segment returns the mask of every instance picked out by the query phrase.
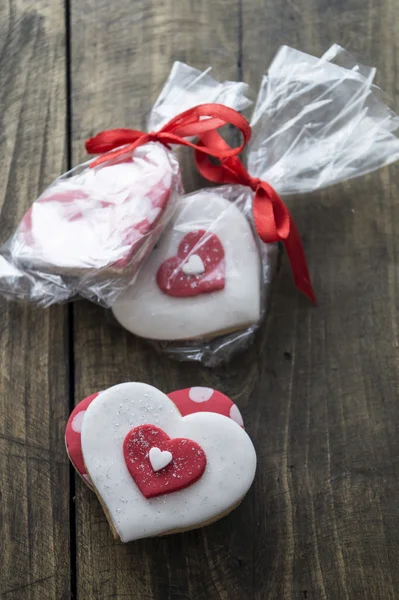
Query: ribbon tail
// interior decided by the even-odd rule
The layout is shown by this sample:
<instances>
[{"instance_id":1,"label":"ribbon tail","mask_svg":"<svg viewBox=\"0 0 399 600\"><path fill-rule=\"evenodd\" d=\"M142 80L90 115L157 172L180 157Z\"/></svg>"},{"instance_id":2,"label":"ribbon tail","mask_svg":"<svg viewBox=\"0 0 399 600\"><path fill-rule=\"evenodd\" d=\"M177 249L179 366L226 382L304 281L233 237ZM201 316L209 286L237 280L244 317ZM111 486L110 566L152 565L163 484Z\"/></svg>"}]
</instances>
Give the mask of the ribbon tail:
<instances>
[{"instance_id":1,"label":"ribbon tail","mask_svg":"<svg viewBox=\"0 0 399 600\"><path fill-rule=\"evenodd\" d=\"M296 287L316 305L316 296L312 284L308 268L305 254L300 237L299 233L294 222L290 218L290 232L284 243L294 277Z\"/></svg>"}]
</instances>

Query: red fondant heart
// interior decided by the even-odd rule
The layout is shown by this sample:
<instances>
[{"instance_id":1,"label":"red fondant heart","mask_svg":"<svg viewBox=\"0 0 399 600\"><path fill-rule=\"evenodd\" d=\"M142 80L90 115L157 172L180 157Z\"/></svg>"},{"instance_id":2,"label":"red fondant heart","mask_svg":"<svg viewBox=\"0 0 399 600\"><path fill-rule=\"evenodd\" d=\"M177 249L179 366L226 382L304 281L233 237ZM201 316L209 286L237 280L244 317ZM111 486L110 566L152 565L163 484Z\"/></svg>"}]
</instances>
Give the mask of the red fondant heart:
<instances>
[{"instance_id":1,"label":"red fondant heart","mask_svg":"<svg viewBox=\"0 0 399 600\"><path fill-rule=\"evenodd\" d=\"M225 273L224 250L220 240L217 235L201 230L188 233L179 244L177 255L168 259L162 263L157 272L157 284L162 291L170 296L181 297L195 296L203 293L207 293L223 289L225 285ZM202 260L203 272L188 274L182 270L194 256Z\"/></svg>"},{"instance_id":2,"label":"red fondant heart","mask_svg":"<svg viewBox=\"0 0 399 600\"><path fill-rule=\"evenodd\" d=\"M176 438L172 439L161 429L155 426L147 424L136 427L129 432L124 440L123 449L125 461L130 474L145 497L150 498L184 489L192 484L202 476L206 466L206 456L201 447L194 441L183 438ZM169 451L172 455L172 461L164 468L155 472L149 460L149 452L152 448L157 448L163 451Z\"/></svg>"}]
</instances>

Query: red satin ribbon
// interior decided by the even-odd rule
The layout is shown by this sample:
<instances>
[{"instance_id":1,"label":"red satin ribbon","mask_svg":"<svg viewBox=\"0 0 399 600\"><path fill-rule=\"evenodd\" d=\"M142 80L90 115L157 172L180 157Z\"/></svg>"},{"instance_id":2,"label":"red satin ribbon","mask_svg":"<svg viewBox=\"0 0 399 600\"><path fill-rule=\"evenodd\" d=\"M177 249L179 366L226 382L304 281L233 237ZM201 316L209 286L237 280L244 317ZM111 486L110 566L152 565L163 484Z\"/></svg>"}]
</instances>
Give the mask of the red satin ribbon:
<instances>
[{"instance_id":1,"label":"red satin ribbon","mask_svg":"<svg viewBox=\"0 0 399 600\"><path fill-rule=\"evenodd\" d=\"M279 241L283 241L289 258L296 286L303 293L316 305L316 298L312 285L304 251L298 230L287 207L274 189L266 182L251 176L237 156L228 158L218 165L213 164L203 152L196 151L196 162L199 172L207 179L213 182L223 184L239 184L250 187L255 193L253 203L253 211L255 226L259 236L265 243L273 243ZM213 148L223 149L228 145L216 131L206 132L201 137L201 141L205 146L209 145Z\"/></svg>"},{"instance_id":2,"label":"red satin ribbon","mask_svg":"<svg viewBox=\"0 0 399 600\"><path fill-rule=\"evenodd\" d=\"M316 304L316 299L312 285L301 240L294 222L285 204L272 187L264 181L251 177L237 156L245 147L251 136L251 129L247 121L236 111L220 104L203 104L183 112L171 120L157 132L148 133L129 129L117 129L104 131L87 140L86 147L89 154L103 154L89 164L91 168L123 155L148 142L159 142L168 147L175 144L189 146L195 150L197 167L202 175L209 180L218 183L233 183L248 186L255 192L253 207L255 227L260 238L267 243L283 241L289 258L297 287ZM240 130L244 139L239 147L231 148L215 130L227 124L231 124ZM184 137L200 136L200 144L194 144ZM210 155L222 161L220 165L214 165L209 159Z\"/></svg>"},{"instance_id":3,"label":"red satin ribbon","mask_svg":"<svg viewBox=\"0 0 399 600\"><path fill-rule=\"evenodd\" d=\"M238 155L243 149L251 137L251 128L247 121L236 111L223 105L210 103L196 106L178 115L156 132L146 133L141 131L129 129L116 129L104 131L86 141L86 149L89 154L103 154L89 164L91 168L95 167L109 160L114 159L131 152L136 148L149 142L159 142L168 147L175 144L188 146L200 153L204 153L222 159ZM201 136L228 124L235 126L242 134L243 140L240 146L232 148L226 144L223 148L217 141L214 148L211 139L206 146L193 143L184 138L194 136Z\"/></svg>"}]
</instances>

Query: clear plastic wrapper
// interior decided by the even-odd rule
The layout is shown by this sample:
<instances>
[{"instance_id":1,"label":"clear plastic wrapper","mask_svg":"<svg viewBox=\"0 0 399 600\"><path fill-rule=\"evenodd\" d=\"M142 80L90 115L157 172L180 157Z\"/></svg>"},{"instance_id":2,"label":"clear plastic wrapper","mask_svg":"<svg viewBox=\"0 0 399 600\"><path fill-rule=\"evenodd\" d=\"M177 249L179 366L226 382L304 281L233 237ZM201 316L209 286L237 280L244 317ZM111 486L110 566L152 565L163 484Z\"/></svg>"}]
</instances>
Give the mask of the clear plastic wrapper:
<instances>
[{"instance_id":1,"label":"clear plastic wrapper","mask_svg":"<svg viewBox=\"0 0 399 600\"><path fill-rule=\"evenodd\" d=\"M150 142L117 156L111 156L100 164L89 161L76 167L54 181L33 203L22 219L15 233L0 249L0 293L8 298L26 300L41 306L47 306L81 296L107 307L112 305L121 292L133 282L140 268L172 217L177 201L183 192L178 159L173 151L155 140ZM209 75L182 63L175 63L166 84L148 117L148 131L157 131L173 117L187 109L203 103L223 102L232 108L242 109L251 102L246 98L247 85L237 82L219 82Z\"/></svg>"},{"instance_id":2,"label":"clear plastic wrapper","mask_svg":"<svg viewBox=\"0 0 399 600\"><path fill-rule=\"evenodd\" d=\"M252 204L254 193L249 189L235 184L196 192L180 200L178 209L156 248L144 266L135 284L120 296L113 309L116 319L131 332L154 341L161 350L179 360L199 360L208 366L214 366L227 361L238 351L248 347L266 311L268 294L276 264L277 244L265 244L259 240L254 227ZM383 94L373 84L375 69L362 65L342 48L334 44L323 57L317 58L284 46L279 50L262 81L252 120L253 136L248 148L248 170L251 176L267 181L280 196L307 193L367 173L399 159L399 141L395 134L399 123L398 118L384 103Z\"/></svg>"},{"instance_id":3,"label":"clear plastic wrapper","mask_svg":"<svg viewBox=\"0 0 399 600\"><path fill-rule=\"evenodd\" d=\"M45 306L79 295L108 306L131 281L171 217L180 191L179 182L180 171L176 157L160 144L150 143L135 150L134 157L127 155L117 162L112 161L90 169L90 163L80 165L56 180L34 203L24 216L15 233L6 246L6 256L13 264L36 284L29 293L28 299ZM50 285L55 277L59 286Z\"/></svg>"},{"instance_id":4,"label":"clear plastic wrapper","mask_svg":"<svg viewBox=\"0 0 399 600\"><path fill-rule=\"evenodd\" d=\"M210 75L211 67L202 72L184 63L176 61L173 66L164 87L155 103L147 120L147 130L152 131L157 131L171 119L180 113L200 104L213 103L223 104L240 112L253 103L247 97L249 89L248 85L242 82L233 82L229 81L219 82Z\"/></svg>"},{"instance_id":5,"label":"clear plastic wrapper","mask_svg":"<svg viewBox=\"0 0 399 600\"><path fill-rule=\"evenodd\" d=\"M248 169L251 175L268 181L281 196L311 192L370 172L399 159L399 141L395 133L399 125L399 117L385 104L383 92L373 84L377 69L362 65L339 45L333 45L320 59L285 46L279 50L262 82L251 121L253 132L252 139L248 147Z\"/></svg>"}]
</instances>

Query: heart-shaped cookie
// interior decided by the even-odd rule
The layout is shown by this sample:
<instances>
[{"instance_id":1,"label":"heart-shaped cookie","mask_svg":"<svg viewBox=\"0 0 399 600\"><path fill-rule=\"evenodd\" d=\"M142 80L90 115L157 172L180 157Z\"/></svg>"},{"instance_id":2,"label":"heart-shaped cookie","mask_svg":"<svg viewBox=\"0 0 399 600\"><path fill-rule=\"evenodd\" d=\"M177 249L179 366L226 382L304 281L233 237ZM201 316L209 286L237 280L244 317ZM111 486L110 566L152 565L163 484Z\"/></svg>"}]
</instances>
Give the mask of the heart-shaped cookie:
<instances>
[{"instance_id":1,"label":"heart-shaped cookie","mask_svg":"<svg viewBox=\"0 0 399 600\"><path fill-rule=\"evenodd\" d=\"M233 203L224 198L221 193L212 190L198 192L179 201L175 217L141 270L134 284L119 296L113 307L114 315L121 325L134 334L151 339L169 341L213 337L221 333L237 330L256 323L260 319L261 268L260 253L251 228L244 213ZM191 257L199 257L190 262L184 262ZM202 245L206 251L201 255Z\"/></svg>"},{"instance_id":2,"label":"heart-shaped cookie","mask_svg":"<svg viewBox=\"0 0 399 600\"><path fill-rule=\"evenodd\" d=\"M218 237L214 234L208 234L205 230L191 231L183 238L178 247L177 256L167 259L159 268L157 274L157 282L160 289L169 296L186 297L222 290L225 285L225 275L224 252L223 247Z\"/></svg>"},{"instance_id":3,"label":"heart-shaped cookie","mask_svg":"<svg viewBox=\"0 0 399 600\"><path fill-rule=\"evenodd\" d=\"M11 250L14 260L31 268L59 275L83 275L103 281L107 271L120 272L128 267L131 276L135 273L159 236L160 231L153 235L170 204L178 187L178 165L171 153L157 143L137 148L133 158L128 156L118 162L110 163L91 169L88 165L79 166L72 172L60 178L38 198L24 216L11 242Z\"/></svg>"},{"instance_id":4,"label":"heart-shaped cookie","mask_svg":"<svg viewBox=\"0 0 399 600\"><path fill-rule=\"evenodd\" d=\"M152 386L140 383L124 383L102 392L89 404L83 419L81 437L84 462L92 484L101 501L114 532L124 542L146 537L199 527L222 516L234 508L245 494L253 481L256 465L256 455L248 434L232 420L216 413L199 412L182 417L172 400ZM151 448L170 451L173 459L165 468L155 472L148 457ZM126 463L130 461L141 463L146 483L136 481L139 468L136 463L134 478ZM167 494L167 480L180 479L181 487ZM161 481L160 487L149 486L149 475L152 481Z\"/></svg>"},{"instance_id":5,"label":"heart-shaped cookie","mask_svg":"<svg viewBox=\"0 0 399 600\"><path fill-rule=\"evenodd\" d=\"M198 412L214 412L231 418L241 426L244 426L242 417L237 405L233 403L229 397L222 393L211 388L203 387L192 387L168 393L168 396L175 404L182 416ZM91 486L90 480L86 472L81 447L81 430L86 410L89 405L98 395L98 392L85 398L75 407L70 416L67 423L65 435L65 440L67 452L70 459L77 472L83 479L90 488Z\"/></svg>"}]
</instances>

